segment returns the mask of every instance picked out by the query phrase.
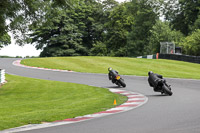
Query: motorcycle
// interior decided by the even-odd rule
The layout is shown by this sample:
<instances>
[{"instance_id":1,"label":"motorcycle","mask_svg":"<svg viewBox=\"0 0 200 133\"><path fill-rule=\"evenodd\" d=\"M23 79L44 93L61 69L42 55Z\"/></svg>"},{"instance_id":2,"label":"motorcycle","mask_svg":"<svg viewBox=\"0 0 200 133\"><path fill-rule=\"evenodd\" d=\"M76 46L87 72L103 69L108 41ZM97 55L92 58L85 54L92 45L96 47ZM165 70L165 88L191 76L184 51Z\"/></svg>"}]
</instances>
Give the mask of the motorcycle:
<instances>
[{"instance_id":1,"label":"motorcycle","mask_svg":"<svg viewBox=\"0 0 200 133\"><path fill-rule=\"evenodd\" d=\"M123 86L121 87L126 87L126 85L124 81L124 79L122 79L120 75L116 75L112 78L115 78L113 80L114 82L112 83L114 83L120 87Z\"/></svg>"},{"instance_id":2,"label":"motorcycle","mask_svg":"<svg viewBox=\"0 0 200 133\"><path fill-rule=\"evenodd\" d=\"M165 80L163 79L161 79L158 83L158 85L155 91L155 88L154 91L161 92L161 94L165 94L171 96L173 94L171 90L171 86L167 84Z\"/></svg>"}]
</instances>

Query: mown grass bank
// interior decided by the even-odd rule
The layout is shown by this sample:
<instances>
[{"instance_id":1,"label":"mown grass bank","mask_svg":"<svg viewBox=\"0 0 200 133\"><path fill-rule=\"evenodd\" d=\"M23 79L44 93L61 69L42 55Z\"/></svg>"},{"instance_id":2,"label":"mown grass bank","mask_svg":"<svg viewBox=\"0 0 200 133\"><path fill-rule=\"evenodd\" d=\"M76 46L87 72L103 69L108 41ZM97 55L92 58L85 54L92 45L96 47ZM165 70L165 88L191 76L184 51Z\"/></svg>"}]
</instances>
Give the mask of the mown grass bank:
<instances>
[{"instance_id":1,"label":"mown grass bank","mask_svg":"<svg viewBox=\"0 0 200 133\"><path fill-rule=\"evenodd\" d=\"M77 56L79 57L58 57L44 58L40 58L28 59L22 60L22 64L30 66L42 67L47 68L60 69L67 70L71 70L79 72L96 73L108 73L107 68L110 67L119 71L120 74L128 75L147 76L147 71L152 71L161 74L165 77L178 78L200 79L200 64L191 63L180 61L169 60L159 59L158 60L154 59L141 59L135 58L113 57L83 57Z\"/></svg>"},{"instance_id":2,"label":"mown grass bank","mask_svg":"<svg viewBox=\"0 0 200 133\"><path fill-rule=\"evenodd\" d=\"M124 96L120 95L111 93L107 89L78 84L61 82L55 81L50 81L23 77L11 75L5 75L8 82L0 88L0 130L16 127L28 124L38 123L45 122L51 122L57 120L62 120L68 118L90 114L108 109L114 107L113 102L115 98L118 105L124 102L128 99Z\"/></svg>"}]
</instances>

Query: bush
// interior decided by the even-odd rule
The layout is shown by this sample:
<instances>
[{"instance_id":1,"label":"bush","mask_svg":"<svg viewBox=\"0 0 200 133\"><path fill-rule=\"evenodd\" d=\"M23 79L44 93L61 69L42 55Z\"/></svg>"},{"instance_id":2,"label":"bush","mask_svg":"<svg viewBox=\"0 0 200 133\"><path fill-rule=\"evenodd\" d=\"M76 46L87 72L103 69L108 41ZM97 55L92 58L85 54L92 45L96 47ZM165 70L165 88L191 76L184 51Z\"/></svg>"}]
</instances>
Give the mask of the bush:
<instances>
[{"instance_id":1,"label":"bush","mask_svg":"<svg viewBox=\"0 0 200 133\"><path fill-rule=\"evenodd\" d=\"M184 53L188 55L200 56L200 29L197 29L197 30L192 33L192 34L186 37L183 41L181 46L183 47L183 53Z\"/></svg>"}]
</instances>

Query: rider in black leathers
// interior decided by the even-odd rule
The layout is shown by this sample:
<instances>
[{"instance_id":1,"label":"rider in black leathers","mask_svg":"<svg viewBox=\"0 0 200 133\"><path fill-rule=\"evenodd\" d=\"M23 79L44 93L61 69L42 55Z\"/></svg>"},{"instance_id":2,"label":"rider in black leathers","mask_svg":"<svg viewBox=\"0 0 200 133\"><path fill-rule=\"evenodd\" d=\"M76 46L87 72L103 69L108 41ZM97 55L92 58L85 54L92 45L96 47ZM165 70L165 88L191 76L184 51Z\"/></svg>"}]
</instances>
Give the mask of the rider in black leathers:
<instances>
[{"instance_id":1,"label":"rider in black leathers","mask_svg":"<svg viewBox=\"0 0 200 133\"><path fill-rule=\"evenodd\" d=\"M161 86L164 80L165 83L165 79L163 79L163 76L152 72L153 71L149 71L148 74L149 76L148 81L150 86L154 88L154 91L159 91L158 85L159 86L160 84Z\"/></svg>"},{"instance_id":2,"label":"rider in black leathers","mask_svg":"<svg viewBox=\"0 0 200 133\"><path fill-rule=\"evenodd\" d=\"M109 80L112 80L112 83L115 83L116 79L115 78L116 75L118 75L118 73L115 69L114 71L110 66L108 69L109 73L108 74Z\"/></svg>"}]
</instances>

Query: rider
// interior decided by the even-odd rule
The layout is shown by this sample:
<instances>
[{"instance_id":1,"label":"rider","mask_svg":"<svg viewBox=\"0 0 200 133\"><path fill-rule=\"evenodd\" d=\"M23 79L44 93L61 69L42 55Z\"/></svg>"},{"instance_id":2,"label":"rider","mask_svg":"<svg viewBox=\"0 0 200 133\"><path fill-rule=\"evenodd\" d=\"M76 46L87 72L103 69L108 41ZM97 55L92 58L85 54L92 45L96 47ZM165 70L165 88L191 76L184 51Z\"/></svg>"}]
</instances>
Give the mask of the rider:
<instances>
[{"instance_id":1,"label":"rider","mask_svg":"<svg viewBox=\"0 0 200 133\"><path fill-rule=\"evenodd\" d=\"M149 71L148 74L149 76L148 81L150 86L154 88L154 91L158 91L159 90L158 85L162 84L163 79L165 81L163 78L163 76L152 72L153 71Z\"/></svg>"},{"instance_id":2,"label":"rider","mask_svg":"<svg viewBox=\"0 0 200 133\"><path fill-rule=\"evenodd\" d=\"M108 69L109 73L108 74L109 80L112 80L112 83L115 83L115 76L119 74L118 73L115 69L114 71L110 66Z\"/></svg>"}]
</instances>

